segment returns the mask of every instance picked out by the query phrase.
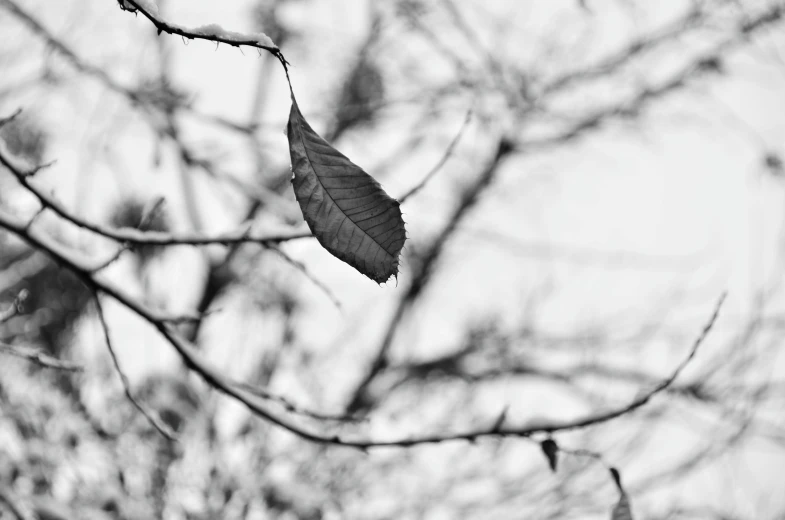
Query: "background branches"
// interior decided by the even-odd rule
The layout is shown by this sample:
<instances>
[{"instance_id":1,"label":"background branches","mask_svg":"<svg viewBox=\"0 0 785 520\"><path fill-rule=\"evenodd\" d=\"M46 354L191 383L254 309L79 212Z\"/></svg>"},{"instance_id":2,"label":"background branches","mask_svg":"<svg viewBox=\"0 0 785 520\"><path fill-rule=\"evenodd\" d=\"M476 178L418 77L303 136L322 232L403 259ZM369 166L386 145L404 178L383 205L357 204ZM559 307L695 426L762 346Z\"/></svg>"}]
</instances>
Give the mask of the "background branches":
<instances>
[{"instance_id":1,"label":"background branches","mask_svg":"<svg viewBox=\"0 0 785 520\"><path fill-rule=\"evenodd\" d=\"M132 0L39 6L18 0L0 0L0 33L9 35L0 50L0 185L0 434L9 448L0 453L0 516L128 518L589 518L626 517L665 518L697 512L715 518L778 518L785 509L760 483L776 481L783 451L781 342L782 276L781 134L784 2L680 1L656 8L646 2L500 3L404 0L381 4L247 0L230 9L199 2ZM397 282L379 288L324 253L304 226L293 192L284 130L289 103L285 77L275 60L289 68L303 119L399 198L409 232ZM683 494L680 489L723 489L743 490L744 508L728 493Z\"/></svg>"}]
</instances>

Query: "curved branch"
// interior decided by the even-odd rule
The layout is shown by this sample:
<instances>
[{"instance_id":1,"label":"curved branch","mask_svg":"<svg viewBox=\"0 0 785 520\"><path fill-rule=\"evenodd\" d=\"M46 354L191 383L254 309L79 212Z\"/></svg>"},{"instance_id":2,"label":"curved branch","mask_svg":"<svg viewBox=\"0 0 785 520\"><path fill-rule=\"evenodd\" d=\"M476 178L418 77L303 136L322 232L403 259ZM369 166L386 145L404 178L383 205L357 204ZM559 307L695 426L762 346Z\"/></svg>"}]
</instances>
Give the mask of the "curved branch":
<instances>
[{"instance_id":1,"label":"curved branch","mask_svg":"<svg viewBox=\"0 0 785 520\"><path fill-rule=\"evenodd\" d=\"M91 222L74 214L55 198L34 185L30 180L41 167L32 168L10 154L4 144L0 141L0 164L6 167L29 192L35 196L44 208L51 210L68 222L102 236L125 244L166 246L175 245L199 245L220 244L227 245L241 243L255 243L270 245L293 239L312 237L311 232L274 235L256 235L249 232L248 226L232 231L211 235L196 233L182 233L178 234L138 230L130 228L117 229Z\"/></svg>"},{"instance_id":2,"label":"curved branch","mask_svg":"<svg viewBox=\"0 0 785 520\"><path fill-rule=\"evenodd\" d=\"M164 21L158 14L156 5L149 0L125 0L126 4L132 5L155 26L159 33L164 32L173 35L177 35L190 39L198 39L231 45L235 47L244 46L266 50L280 59L282 55L280 50L266 34L260 32L253 34L243 34L225 30L214 24L193 28L188 28Z\"/></svg>"},{"instance_id":3,"label":"curved branch","mask_svg":"<svg viewBox=\"0 0 785 520\"><path fill-rule=\"evenodd\" d=\"M414 195L423 188L431 179L444 165L452 155L457 144L460 140L472 116L472 107L467 112L462 124L457 133L449 144L441 158L436 164L423 178L420 182L404 194L398 200L401 205L410 197Z\"/></svg>"},{"instance_id":4,"label":"curved branch","mask_svg":"<svg viewBox=\"0 0 785 520\"><path fill-rule=\"evenodd\" d=\"M529 423L517 426L502 426L482 427L451 433L425 434L413 437L379 440L363 437L346 437L324 434L298 424L289 418L270 411L258 397L223 375L200 356L197 350L143 304L127 295L118 287L108 282L97 279L92 273L88 262L75 256L62 245L27 225L23 220L0 212L0 227L23 239L33 247L47 254L64 267L72 271L91 289L108 295L156 328L159 332L178 353L187 367L200 375L209 385L239 401L260 417L304 439L314 442L363 449L379 447L408 447L423 444L462 440L474 441L481 437L529 437L538 434L581 429L606 422L631 412L647 404L654 396L668 388L694 356L716 321L724 296L719 301L713 314L695 341L689 354L671 375L646 394L626 405L603 413L592 414L583 418L569 421Z\"/></svg>"}]
</instances>

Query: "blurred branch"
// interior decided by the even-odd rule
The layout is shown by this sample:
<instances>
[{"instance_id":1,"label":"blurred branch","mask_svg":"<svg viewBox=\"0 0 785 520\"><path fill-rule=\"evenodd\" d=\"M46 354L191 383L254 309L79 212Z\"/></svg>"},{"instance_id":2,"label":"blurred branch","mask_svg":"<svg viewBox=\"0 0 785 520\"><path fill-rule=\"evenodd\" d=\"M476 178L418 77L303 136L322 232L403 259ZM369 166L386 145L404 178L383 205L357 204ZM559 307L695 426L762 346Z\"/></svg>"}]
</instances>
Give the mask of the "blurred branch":
<instances>
[{"instance_id":1,"label":"blurred branch","mask_svg":"<svg viewBox=\"0 0 785 520\"><path fill-rule=\"evenodd\" d=\"M112 343L109 329L101 302L100 297L93 287L97 312L104 336L107 349L109 352L116 370L120 378L126 395L129 400L158 432L170 441L177 441L176 434L160 418L155 412L149 409L134 396L130 386L130 382L121 367Z\"/></svg>"},{"instance_id":2,"label":"blurred branch","mask_svg":"<svg viewBox=\"0 0 785 520\"><path fill-rule=\"evenodd\" d=\"M108 295L153 326L179 354L186 366L201 376L208 384L242 403L258 416L307 440L315 442L364 449L388 446L406 447L428 443L437 443L454 440L475 440L480 437L495 436L529 437L536 434L580 429L606 422L631 412L645 405L654 396L668 388L693 357L716 321L723 298L719 301L714 313L695 342L687 358L676 369L672 375L643 396L622 407L607 412L591 414L581 419L568 421L527 424L519 426L494 426L453 433L435 433L414 437L384 440L323 434L295 423L289 418L272 412L256 396L222 374L199 354L192 344L175 332L173 328L145 305L108 281L96 278L88 261L78 257L75 253L19 218L0 212L0 226L49 256L63 267L73 272L94 292ZM494 158L484 172L464 194L455 213L456 217L439 236L423 262L396 314L399 321L403 311L415 299L427 282L430 272L444 245L460 219L477 200L480 193L491 183L502 159L512 152L511 144L502 138ZM352 403L364 404L363 396L369 383L387 364L386 356L397 321L393 321L368 376L358 388ZM14 167L16 162L5 156L5 150L0 146L0 159ZM108 346L110 341L107 323L101 320ZM99 317L102 315L99 301Z\"/></svg>"},{"instance_id":3,"label":"blurred branch","mask_svg":"<svg viewBox=\"0 0 785 520\"><path fill-rule=\"evenodd\" d=\"M414 195L424 187L439 170L440 170L453 154L454 149L462 136L471 119L472 113L471 107L467 112L467 113L461 126L455 136L449 144L441 158L437 163L424 177L421 181L398 199L400 204L402 204L410 197Z\"/></svg>"},{"instance_id":4,"label":"blurred branch","mask_svg":"<svg viewBox=\"0 0 785 520\"><path fill-rule=\"evenodd\" d=\"M717 64L722 62L723 55L733 48L746 42L751 33L781 20L785 14L785 4L778 4L758 15L739 23L735 33L730 37L717 44L709 51L701 53L659 85L649 85L632 97L622 102L608 106L582 116L572 125L552 136L520 143L520 150L561 145L574 139L590 130L597 129L604 122L615 117L630 118L638 115L649 103L688 85L688 81L703 74L717 72Z\"/></svg>"},{"instance_id":5,"label":"blurred branch","mask_svg":"<svg viewBox=\"0 0 785 520\"><path fill-rule=\"evenodd\" d=\"M294 239L311 237L311 233L295 233L288 235L274 235L266 236L249 234L247 229L241 229L209 236L197 233L189 233L175 234L150 231L146 232L128 228L115 229L88 221L69 211L63 204L34 185L30 180L41 167L31 168L20 160L11 156L4 144L0 140L0 164L5 165L21 184L37 198L44 208L50 209L64 219L77 226L118 242L136 245L195 245L248 243L273 244Z\"/></svg>"},{"instance_id":6,"label":"blurred branch","mask_svg":"<svg viewBox=\"0 0 785 520\"><path fill-rule=\"evenodd\" d=\"M265 245L264 247L274 252L287 263L300 272L325 294L338 309L342 309L341 303L329 287L312 275L305 265L290 256L278 247L274 245Z\"/></svg>"},{"instance_id":7,"label":"blurred branch","mask_svg":"<svg viewBox=\"0 0 785 520\"><path fill-rule=\"evenodd\" d=\"M458 205L448 219L448 224L435 239L422 259L404 296L399 302L376 354L367 372L351 393L347 409L351 412L367 410L371 403L371 398L367 391L373 381L389 364L388 353L396 331L405 313L417 299L429 281L433 269L440 257L447 242L457 228L458 224L475 204L481 195L492 183L502 162L513 150L513 145L505 138L501 138L494 155L487 167L463 193Z\"/></svg>"},{"instance_id":8,"label":"blurred branch","mask_svg":"<svg viewBox=\"0 0 785 520\"><path fill-rule=\"evenodd\" d=\"M75 68L81 72L99 79L105 85L112 90L126 97L134 103L144 104L144 99L136 92L119 84L101 68L91 65L83 60L67 45L53 35L29 13L17 4L15 0L0 0L0 5L4 6L14 15L21 20L35 33L45 40L48 45L67 58Z\"/></svg>"},{"instance_id":9,"label":"blurred branch","mask_svg":"<svg viewBox=\"0 0 785 520\"><path fill-rule=\"evenodd\" d=\"M619 51L597 63L585 68L567 72L548 82L542 87L541 95L549 94L567 88L578 82L595 79L609 74L619 69L642 54L664 43L673 41L695 27L699 26L699 22L705 19L705 14L696 5L689 13L659 31L646 37L637 39L625 48Z\"/></svg>"},{"instance_id":10,"label":"blurred branch","mask_svg":"<svg viewBox=\"0 0 785 520\"><path fill-rule=\"evenodd\" d=\"M253 183L245 181L227 172L220 170L211 160L197 156L180 138L178 134L168 129L159 131L159 135L168 137L176 148L180 158L187 166L200 169L211 178L229 185L250 199L264 204L276 209L282 215L286 217L294 214L292 206L283 196L259 183Z\"/></svg>"},{"instance_id":11,"label":"blurred branch","mask_svg":"<svg viewBox=\"0 0 785 520\"><path fill-rule=\"evenodd\" d=\"M68 371L82 371L83 367L79 364L67 361L63 361L42 352L34 348L11 345L0 342L0 354L7 354L26 359L35 363L45 368L50 368Z\"/></svg>"},{"instance_id":12,"label":"blurred branch","mask_svg":"<svg viewBox=\"0 0 785 520\"><path fill-rule=\"evenodd\" d=\"M109 89L128 99L132 106L146 107L161 110L177 108L185 108L180 101L161 103L146 93L124 86L117 82L101 68L90 64L79 56L72 48L56 37L32 16L13 0L0 0L0 6L4 6L14 15L23 21L33 32L39 36L52 48L61 54L80 72L98 80ZM264 202L281 208L280 196L261 187L254 187L250 190L248 185L230 175L217 172L209 161L196 158L195 153L180 140L178 135L167 128L161 128L159 123L148 116L147 120L157 133L171 139L177 148L181 159L191 166L198 166L215 179L227 182L247 196L255 197ZM207 120L235 131L239 130L237 125L222 118L208 116Z\"/></svg>"}]
</instances>

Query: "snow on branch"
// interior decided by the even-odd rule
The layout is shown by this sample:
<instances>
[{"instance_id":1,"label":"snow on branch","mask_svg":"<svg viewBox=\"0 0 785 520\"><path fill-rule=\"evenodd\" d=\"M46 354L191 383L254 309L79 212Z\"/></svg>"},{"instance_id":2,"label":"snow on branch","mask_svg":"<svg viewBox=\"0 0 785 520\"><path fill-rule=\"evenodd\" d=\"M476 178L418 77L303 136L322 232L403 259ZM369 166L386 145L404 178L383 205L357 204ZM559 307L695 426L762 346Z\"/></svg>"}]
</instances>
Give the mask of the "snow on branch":
<instances>
[{"instance_id":1,"label":"snow on branch","mask_svg":"<svg viewBox=\"0 0 785 520\"><path fill-rule=\"evenodd\" d=\"M156 3L152 0L122 0L121 7L126 11L139 12L155 26L159 33L164 32L190 39L199 39L236 46L248 46L266 50L277 56L281 55L280 51L273 41L263 32L243 33L227 30L217 24L208 24L193 28L186 27L165 21L160 15Z\"/></svg>"}]
</instances>

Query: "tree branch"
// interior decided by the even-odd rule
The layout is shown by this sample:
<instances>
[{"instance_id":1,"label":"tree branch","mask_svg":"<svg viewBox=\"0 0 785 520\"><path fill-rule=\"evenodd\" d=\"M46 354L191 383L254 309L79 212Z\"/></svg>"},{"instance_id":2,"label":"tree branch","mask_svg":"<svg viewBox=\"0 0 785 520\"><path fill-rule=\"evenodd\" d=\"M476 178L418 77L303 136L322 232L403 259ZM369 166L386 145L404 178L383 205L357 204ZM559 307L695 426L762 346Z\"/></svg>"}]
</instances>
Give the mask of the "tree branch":
<instances>
[{"instance_id":1,"label":"tree branch","mask_svg":"<svg viewBox=\"0 0 785 520\"><path fill-rule=\"evenodd\" d=\"M93 286L97 312L104 336L107 349L109 352L115 368L120 378L126 395L129 400L156 430L167 439L171 441L177 441L176 435L167 424L163 422L156 412L149 409L134 396L130 385L130 381L122 369L112 343L109 329L101 302L100 297Z\"/></svg>"},{"instance_id":2,"label":"tree branch","mask_svg":"<svg viewBox=\"0 0 785 520\"><path fill-rule=\"evenodd\" d=\"M425 175L421 181L398 199L400 204L402 204L410 197L414 195L422 189L431 179L440 170L453 154L454 149L462 136L471 119L472 113L471 107L467 112L467 113L461 126L455 136L449 144L441 158L431 170Z\"/></svg>"},{"instance_id":3,"label":"tree branch","mask_svg":"<svg viewBox=\"0 0 785 520\"><path fill-rule=\"evenodd\" d=\"M0 212L0 226L51 257L55 261L75 274L93 291L108 295L152 325L180 355L185 365L198 374L210 385L242 403L258 416L296 435L313 442L365 449L377 447L406 447L429 443L438 443L456 440L473 440L488 436L529 437L536 434L580 429L603 423L632 412L646 404L652 397L666 389L676 378L693 357L715 323L723 298L719 301L714 313L695 342L689 355L677 368L672 375L648 393L626 405L607 412L591 414L583 418L568 421L527 424L516 426L484 427L451 433L425 434L413 437L383 440L354 436L346 437L324 434L302 426L283 416L271 411L254 395L221 374L197 353L195 348L175 332L168 323L160 320L155 313L114 285L95 277L88 262L77 257L63 245L36 230L20 219ZM503 140L496 155L498 160L511 151L509 144ZM482 176L487 184L492 179L495 168L489 168ZM473 203L477 195L465 194L462 206ZM422 286L413 285L408 294L416 294ZM449 234L440 235L446 238Z\"/></svg>"},{"instance_id":4,"label":"tree branch","mask_svg":"<svg viewBox=\"0 0 785 520\"><path fill-rule=\"evenodd\" d=\"M50 368L68 371L82 371L83 367L79 364L67 361L63 361L31 347L25 347L7 344L0 341L0 352L29 360L45 368Z\"/></svg>"},{"instance_id":5,"label":"tree branch","mask_svg":"<svg viewBox=\"0 0 785 520\"><path fill-rule=\"evenodd\" d=\"M429 281L433 269L441 255L445 245L465 215L474 205L479 197L492 182L504 158L513 151L512 143L502 137L490 163L472 185L465 190L458 205L448 219L448 223L434 241L422 260L405 294L398 305L376 354L368 370L351 394L347 410L354 413L368 408L370 404L369 388L373 380L389 365L388 354L396 331L405 313L421 293Z\"/></svg>"},{"instance_id":6,"label":"tree branch","mask_svg":"<svg viewBox=\"0 0 785 520\"><path fill-rule=\"evenodd\" d=\"M278 243L289 240L312 237L311 233L294 233L287 235L256 235L248 233L247 228L211 235L205 235L198 233L183 233L179 234L138 230L129 228L123 228L117 229L91 222L74 214L56 199L35 186L31 180L40 167L33 168L11 155L4 144L0 139L0 164L4 165L30 193L36 197L43 207L53 211L65 220L79 227L124 244L169 246L170 245L199 245L220 244L227 245L241 243L257 243L265 245Z\"/></svg>"},{"instance_id":7,"label":"tree branch","mask_svg":"<svg viewBox=\"0 0 785 520\"><path fill-rule=\"evenodd\" d=\"M190 39L197 39L227 44L235 47L244 46L266 50L278 58L283 59L281 51L265 33L247 34L242 34L224 30L215 24L193 28L188 28L164 21L158 14L156 5L150 0L125 0L127 4L133 5L155 26L159 33L164 32L173 35L177 35Z\"/></svg>"}]
</instances>

